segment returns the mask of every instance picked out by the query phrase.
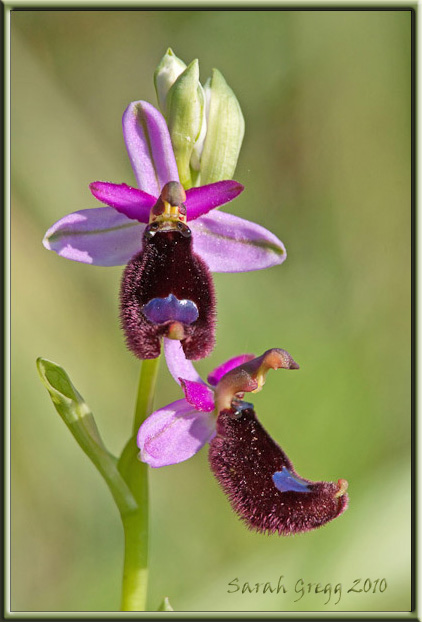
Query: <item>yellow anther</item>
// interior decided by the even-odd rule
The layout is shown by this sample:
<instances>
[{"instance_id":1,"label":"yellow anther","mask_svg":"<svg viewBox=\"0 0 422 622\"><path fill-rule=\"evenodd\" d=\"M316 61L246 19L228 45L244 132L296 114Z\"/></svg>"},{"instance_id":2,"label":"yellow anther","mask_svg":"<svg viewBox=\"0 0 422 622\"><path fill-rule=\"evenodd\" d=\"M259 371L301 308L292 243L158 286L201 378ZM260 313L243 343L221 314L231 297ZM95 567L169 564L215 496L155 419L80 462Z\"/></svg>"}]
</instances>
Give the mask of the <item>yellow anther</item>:
<instances>
[{"instance_id":1,"label":"yellow anther","mask_svg":"<svg viewBox=\"0 0 422 622\"><path fill-rule=\"evenodd\" d=\"M170 206L170 215L172 218L176 218L179 219L179 206Z\"/></svg>"},{"instance_id":2,"label":"yellow anther","mask_svg":"<svg viewBox=\"0 0 422 622\"><path fill-rule=\"evenodd\" d=\"M171 205L168 201L163 201L162 204L164 208L162 212L159 214L154 213L154 208L150 211L149 224L156 222L166 223L171 222L177 223L178 222L186 223L187 221L186 213L181 213L186 210L184 208L180 209L180 206Z\"/></svg>"},{"instance_id":3,"label":"yellow anther","mask_svg":"<svg viewBox=\"0 0 422 622\"><path fill-rule=\"evenodd\" d=\"M258 384L258 387L252 391L250 392L254 393L257 393L261 391L265 383L265 378L266 372L260 371L259 371L255 379Z\"/></svg>"},{"instance_id":4,"label":"yellow anther","mask_svg":"<svg viewBox=\"0 0 422 622\"><path fill-rule=\"evenodd\" d=\"M187 219L186 214L186 207L184 203L186 200L186 194L182 185L178 182L170 181L163 188L161 194L156 203L151 210L149 220L149 225L153 222L170 223L177 223L179 222L186 223Z\"/></svg>"}]
</instances>

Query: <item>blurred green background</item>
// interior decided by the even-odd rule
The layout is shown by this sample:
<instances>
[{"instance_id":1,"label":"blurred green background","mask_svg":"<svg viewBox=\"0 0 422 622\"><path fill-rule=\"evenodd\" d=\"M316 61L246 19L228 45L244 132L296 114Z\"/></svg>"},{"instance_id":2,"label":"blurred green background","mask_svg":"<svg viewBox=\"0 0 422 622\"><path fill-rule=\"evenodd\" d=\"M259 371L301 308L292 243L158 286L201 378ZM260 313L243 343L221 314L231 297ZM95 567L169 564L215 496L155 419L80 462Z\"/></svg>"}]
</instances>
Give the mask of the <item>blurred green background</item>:
<instances>
[{"instance_id":1,"label":"blurred green background","mask_svg":"<svg viewBox=\"0 0 422 622\"><path fill-rule=\"evenodd\" d=\"M41 355L63 365L92 408L106 444L117 455L129 436L140 363L125 349L118 321L118 291L121 268L101 268L69 262L42 248L44 230L68 212L97 205L87 186L94 179L135 184L121 133L121 114L131 101L143 98L156 104L152 75L168 45L186 62L199 57L202 82L216 66L237 94L246 119L246 133L236 177L247 189L227 210L268 227L285 242L289 256L283 265L263 272L215 275L219 307L217 346L210 358L197 364L204 375L224 359L245 351L259 354L271 347L285 347L301 365L300 373L270 373L264 390L253 399L261 421L292 459L299 473L308 479L349 480L350 507L343 516L319 530L290 538L251 534L236 517L208 468L206 450L184 464L151 471L151 562L149 606L155 610L165 594L178 611L401 611L410 609L410 87L410 11L26 11L12 13L12 432L12 611L117 610L119 605L123 539L118 514L104 483L57 416L36 371L35 358ZM283 575L288 594L228 594L228 582L276 582ZM342 584L342 600L322 594L307 594L297 602L294 587L297 581ZM160 373L156 407L182 396L163 365ZM346 593L355 579L387 579L384 593Z\"/></svg>"}]
</instances>

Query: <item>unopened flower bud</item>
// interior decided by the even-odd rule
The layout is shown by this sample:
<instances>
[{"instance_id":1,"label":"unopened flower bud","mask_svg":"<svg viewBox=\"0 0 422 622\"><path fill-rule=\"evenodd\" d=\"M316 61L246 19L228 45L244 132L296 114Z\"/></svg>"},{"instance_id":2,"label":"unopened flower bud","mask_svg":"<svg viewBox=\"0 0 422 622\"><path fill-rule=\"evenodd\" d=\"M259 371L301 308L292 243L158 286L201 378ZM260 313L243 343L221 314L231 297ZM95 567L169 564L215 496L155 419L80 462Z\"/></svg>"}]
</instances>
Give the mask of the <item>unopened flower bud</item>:
<instances>
[{"instance_id":1,"label":"unopened flower bud","mask_svg":"<svg viewBox=\"0 0 422 622\"><path fill-rule=\"evenodd\" d=\"M159 106L163 114L166 115L166 103L168 92L178 77L186 68L186 64L176 56L171 48L169 48L161 60L154 73L154 82Z\"/></svg>"},{"instance_id":2,"label":"unopened flower bud","mask_svg":"<svg viewBox=\"0 0 422 622\"><path fill-rule=\"evenodd\" d=\"M203 89L199 81L199 67L198 60L194 60L179 76L171 88L167 97L167 121L178 168L181 183L186 188L190 188L192 184L191 171L191 158L195 144L201 136L205 119L205 99Z\"/></svg>"}]
</instances>

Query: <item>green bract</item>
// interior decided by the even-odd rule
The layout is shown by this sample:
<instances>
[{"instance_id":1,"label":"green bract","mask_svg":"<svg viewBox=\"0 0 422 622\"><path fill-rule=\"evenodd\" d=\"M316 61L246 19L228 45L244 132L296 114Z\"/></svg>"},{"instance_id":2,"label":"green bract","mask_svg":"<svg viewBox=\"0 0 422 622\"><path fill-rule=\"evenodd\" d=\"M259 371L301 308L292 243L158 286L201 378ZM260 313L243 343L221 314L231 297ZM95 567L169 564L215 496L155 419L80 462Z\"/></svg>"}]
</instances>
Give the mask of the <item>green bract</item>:
<instances>
[{"instance_id":1,"label":"green bract","mask_svg":"<svg viewBox=\"0 0 422 622\"><path fill-rule=\"evenodd\" d=\"M217 69L213 69L212 76L204 86L207 103L207 131L200 162L201 178L201 184L205 185L219 180L232 178L235 170L244 134L244 120L238 100L222 75Z\"/></svg>"},{"instance_id":2,"label":"green bract","mask_svg":"<svg viewBox=\"0 0 422 622\"><path fill-rule=\"evenodd\" d=\"M164 598L157 611L174 611L174 610L169 601L168 597L164 597Z\"/></svg>"}]
</instances>

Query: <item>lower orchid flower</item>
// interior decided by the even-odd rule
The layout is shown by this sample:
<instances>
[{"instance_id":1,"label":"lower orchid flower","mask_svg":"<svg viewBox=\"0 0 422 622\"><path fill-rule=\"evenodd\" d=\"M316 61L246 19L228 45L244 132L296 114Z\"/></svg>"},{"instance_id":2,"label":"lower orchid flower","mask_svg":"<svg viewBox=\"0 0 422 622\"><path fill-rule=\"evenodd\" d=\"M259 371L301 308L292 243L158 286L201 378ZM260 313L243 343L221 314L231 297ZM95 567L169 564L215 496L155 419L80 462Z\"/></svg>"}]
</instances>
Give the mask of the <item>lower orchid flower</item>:
<instances>
[{"instance_id":1,"label":"lower orchid flower","mask_svg":"<svg viewBox=\"0 0 422 622\"><path fill-rule=\"evenodd\" d=\"M108 206L74 212L55 223L47 232L43 241L45 247L68 259L100 266L127 265L121 285L121 317L128 347L141 359L158 357L160 350L160 341L163 336L181 340L186 356L192 360L208 355L214 344L215 305L213 284L209 271L226 272L240 272L261 269L282 263L286 257L285 247L277 237L259 225L214 209L232 200L244 190L237 181L227 180L184 190L179 181L178 170L166 121L159 111L147 102L140 101L131 103L123 115L124 139L139 188L106 182L94 182L89 186L93 195Z\"/></svg>"},{"instance_id":2,"label":"lower orchid flower","mask_svg":"<svg viewBox=\"0 0 422 622\"><path fill-rule=\"evenodd\" d=\"M298 369L298 365L285 350L273 349L256 358L250 354L238 356L217 367L208 377L208 384L201 379L192 364L185 357L179 343L165 340L165 353L170 372L184 390L186 397L152 413L139 429L137 440L141 460L154 468L178 463L191 457L208 442L210 467L238 516L253 530L284 535L307 531L321 526L339 516L348 507L347 480L339 479L337 483L307 480L297 474L292 463L282 449L269 435L257 419L253 404L243 401L244 393L260 391L269 369Z\"/></svg>"}]
</instances>

